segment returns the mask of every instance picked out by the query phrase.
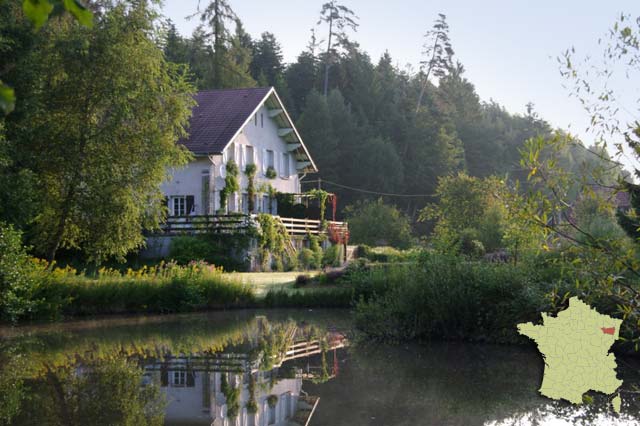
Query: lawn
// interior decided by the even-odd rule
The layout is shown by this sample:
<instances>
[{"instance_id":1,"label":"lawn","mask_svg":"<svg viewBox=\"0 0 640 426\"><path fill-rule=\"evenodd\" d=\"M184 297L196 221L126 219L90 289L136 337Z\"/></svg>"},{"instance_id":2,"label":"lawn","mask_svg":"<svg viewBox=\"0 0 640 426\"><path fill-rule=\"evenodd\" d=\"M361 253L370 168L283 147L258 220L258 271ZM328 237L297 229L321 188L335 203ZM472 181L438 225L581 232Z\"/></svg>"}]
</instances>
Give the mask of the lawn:
<instances>
[{"instance_id":1,"label":"lawn","mask_svg":"<svg viewBox=\"0 0 640 426\"><path fill-rule=\"evenodd\" d=\"M269 290L273 290L292 289L297 276L301 274L312 276L318 275L321 271L307 271L303 272L295 271L290 272L235 272L229 274L234 278L238 278L244 283L250 284L255 290L256 295L259 297L265 296Z\"/></svg>"}]
</instances>

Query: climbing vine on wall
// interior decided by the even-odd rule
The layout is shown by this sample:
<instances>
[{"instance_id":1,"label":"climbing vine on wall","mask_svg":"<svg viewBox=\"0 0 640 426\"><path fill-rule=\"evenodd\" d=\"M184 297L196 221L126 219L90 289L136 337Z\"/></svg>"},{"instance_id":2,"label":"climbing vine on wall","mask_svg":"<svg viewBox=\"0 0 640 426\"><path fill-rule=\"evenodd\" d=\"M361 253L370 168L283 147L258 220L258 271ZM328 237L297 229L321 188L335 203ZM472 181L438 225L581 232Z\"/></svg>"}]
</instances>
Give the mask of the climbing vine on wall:
<instances>
[{"instance_id":1,"label":"climbing vine on wall","mask_svg":"<svg viewBox=\"0 0 640 426\"><path fill-rule=\"evenodd\" d=\"M220 192L220 209L222 210L226 209L228 197L232 194L240 189L240 187L238 179L239 169L235 161L231 160L226 164L226 169L225 186Z\"/></svg>"},{"instance_id":2,"label":"climbing vine on wall","mask_svg":"<svg viewBox=\"0 0 640 426\"><path fill-rule=\"evenodd\" d=\"M272 259L276 270L284 270L283 258L286 248L286 244L289 237L286 229L283 224L272 215L262 213L257 216L257 221L260 226L259 240L260 256L262 259L262 268L266 270L270 268L269 260Z\"/></svg>"},{"instance_id":3,"label":"climbing vine on wall","mask_svg":"<svg viewBox=\"0 0 640 426\"><path fill-rule=\"evenodd\" d=\"M320 213L320 219L322 223L323 229L325 226L325 222L326 204L331 194L328 192L321 189L313 189L306 192L309 197L313 199L317 199L319 203Z\"/></svg>"},{"instance_id":4,"label":"climbing vine on wall","mask_svg":"<svg viewBox=\"0 0 640 426\"><path fill-rule=\"evenodd\" d=\"M254 212L255 208L255 197L256 193L255 182L255 177L257 169L256 164L247 164L244 172L248 179L247 189L248 199L248 208L249 212Z\"/></svg>"}]
</instances>

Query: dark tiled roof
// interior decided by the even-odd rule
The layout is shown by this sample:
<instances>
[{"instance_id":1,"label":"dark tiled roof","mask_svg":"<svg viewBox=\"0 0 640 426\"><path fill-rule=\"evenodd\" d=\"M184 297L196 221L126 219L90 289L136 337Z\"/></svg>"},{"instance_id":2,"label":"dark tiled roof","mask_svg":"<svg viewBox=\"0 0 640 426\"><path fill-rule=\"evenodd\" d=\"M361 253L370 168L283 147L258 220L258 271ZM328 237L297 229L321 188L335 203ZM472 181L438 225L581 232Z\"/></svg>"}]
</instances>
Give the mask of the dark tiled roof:
<instances>
[{"instance_id":1,"label":"dark tiled roof","mask_svg":"<svg viewBox=\"0 0 640 426\"><path fill-rule=\"evenodd\" d=\"M197 103L193 110L188 130L189 138L179 141L195 154L210 154L221 153L227 144L269 92L271 87L263 88L228 89L201 91L194 96Z\"/></svg>"}]
</instances>

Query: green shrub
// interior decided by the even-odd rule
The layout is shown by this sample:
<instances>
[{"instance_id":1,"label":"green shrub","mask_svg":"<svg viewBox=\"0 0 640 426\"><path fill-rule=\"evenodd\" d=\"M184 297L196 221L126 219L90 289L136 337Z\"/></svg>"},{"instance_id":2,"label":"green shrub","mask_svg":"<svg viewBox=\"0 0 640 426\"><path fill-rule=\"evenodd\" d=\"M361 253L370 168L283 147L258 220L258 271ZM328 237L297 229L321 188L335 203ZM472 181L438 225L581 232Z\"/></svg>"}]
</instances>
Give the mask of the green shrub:
<instances>
[{"instance_id":1,"label":"green shrub","mask_svg":"<svg viewBox=\"0 0 640 426\"><path fill-rule=\"evenodd\" d=\"M319 237L312 235L308 235L309 243L309 247L313 254L313 261L311 267L313 269L319 269L322 265L323 251L321 246Z\"/></svg>"},{"instance_id":2,"label":"green shrub","mask_svg":"<svg viewBox=\"0 0 640 426\"><path fill-rule=\"evenodd\" d=\"M39 283L37 297L47 302L46 307L40 310L41 315L47 315L50 319L63 316L107 314L184 312L203 309L243 307L255 305L255 298L251 288L224 275L221 269L202 262L193 262L186 266L180 266L174 263L164 264L136 271L130 270L124 273L109 269L101 269L96 277L89 277L70 268L56 268L52 270L45 265L33 276Z\"/></svg>"},{"instance_id":3,"label":"green shrub","mask_svg":"<svg viewBox=\"0 0 640 426\"><path fill-rule=\"evenodd\" d=\"M485 254L485 250L484 245L479 239L479 233L476 229L468 228L461 231L459 238L459 248L461 253L467 256L474 258L479 258Z\"/></svg>"},{"instance_id":4,"label":"green shrub","mask_svg":"<svg viewBox=\"0 0 640 426\"><path fill-rule=\"evenodd\" d=\"M31 273L33 265L22 243L22 237L20 232L15 230L12 226L0 222L0 319L13 322L31 313L38 305L34 295L36 288L36 283Z\"/></svg>"},{"instance_id":5,"label":"green shrub","mask_svg":"<svg viewBox=\"0 0 640 426\"><path fill-rule=\"evenodd\" d=\"M356 253L356 257L366 259L372 262L391 263L412 261L416 259L417 254L419 251L415 249L409 250L399 250L392 247L377 247L373 248L366 245L358 245Z\"/></svg>"},{"instance_id":6,"label":"green shrub","mask_svg":"<svg viewBox=\"0 0 640 426\"><path fill-rule=\"evenodd\" d=\"M345 210L346 218L349 224L350 238L352 242L357 244L378 245L387 245L402 249L410 247L413 241L409 219L393 205L385 204L380 198L376 201L361 202L351 206L347 206Z\"/></svg>"},{"instance_id":7,"label":"green shrub","mask_svg":"<svg viewBox=\"0 0 640 426\"><path fill-rule=\"evenodd\" d=\"M249 236L237 234L231 235L214 234L210 235L186 236L172 237L169 252L169 258L181 265L186 265L194 261L204 261L208 263L223 267L226 271L246 271L249 265L247 260L241 258L245 255L249 242Z\"/></svg>"},{"instance_id":8,"label":"green shrub","mask_svg":"<svg viewBox=\"0 0 640 426\"><path fill-rule=\"evenodd\" d=\"M274 308L350 308L354 299L354 292L352 288L346 286L343 288L326 288L326 287L314 289L311 288L297 291L277 290L270 290L265 297L263 303L265 307Z\"/></svg>"},{"instance_id":9,"label":"green shrub","mask_svg":"<svg viewBox=\"0 0 640 426\"><path fill-rule=\"evenodd\" d=\"M299 265L298 257L297 256L296 252L288 252L286 255L286 268L284 268L288 271L294 271L298 269Z\"/></svg>"},{"instance_id":10,"label":"green shrub","mask_svg":"<svg viewBox=\"0 0 640 426\"><path fill-rule=\"evenodd\" d=\"M330 266L337 267L341 265L343 257L343 246L340 244L334 244L327 248L323 254L322 263L323 266Z\"/></svg>"},{"instance_id":11,"label":"green shrub","mask_svg":"<svg viewBox=\"0 0 640 426\"><path fill-rule=\"evenodd\" d=\"M305 270L314 269L318 269L320 266L320 262L318 262L318 258L316 254L312 249L304 248L299 251L299 267Z\"/></svg>"},{"instance_id":12,"label":"green shrub","mask_svg":"<svg viewBox=\"0 0 640 426\"><path fill-rule=\"evenodd\" d=\"M431 338L507 342L522 341L516 330L516 323L536 320L540 311L552 309L546 295L558 284L567 287L565 283L545 282L532 268L468 262L459 257L425 254L421 262L415 264L395 265L382 269L374 269L354 274L351 281L360 297L357 307L356 322L358 327L372 338L393 341Z\"/></svg>"}]
</instances>

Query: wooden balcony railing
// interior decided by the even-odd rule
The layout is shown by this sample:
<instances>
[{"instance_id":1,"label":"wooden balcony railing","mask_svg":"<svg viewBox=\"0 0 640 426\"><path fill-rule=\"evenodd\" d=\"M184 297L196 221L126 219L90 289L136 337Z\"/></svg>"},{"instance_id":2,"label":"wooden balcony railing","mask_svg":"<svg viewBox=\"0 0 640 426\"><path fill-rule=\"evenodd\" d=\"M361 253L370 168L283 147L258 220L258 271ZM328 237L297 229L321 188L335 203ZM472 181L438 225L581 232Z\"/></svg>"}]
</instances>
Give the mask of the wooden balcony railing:
<instances>
[{"instance_id":1,"label":"wooden balcony railing","mask_svg":"<svg viewBox=\"0 0 640 426\"><path fill-rule=\"evenodd\" d=\"M168 217L162 227L163 233L167 235L194 234L211 232L228 233L242 232L244 230L248 229L251 224L251 219L249 216L240 214L235 215L208 215L186 216L172 216Z\"/></svg>"},{"instance_id":2,"label":"wooden balcony railing","mask_svg":"<svg viewBox=\"0 0 640 426\"><path fill-rule=\"evenodd\" d=\"M163 234L169 235L195 234L212 232L223 233L229 233L242 232L246 230L251 226L256 226L255 215L235 214L227 215L204 215L192 216L168 217L162 227ZM289 218L276 216L284 226L290 236L320 235L325 232L321 226L321 221L313 219L305 219ZM332 233L336 230L340 230L340 232L348 232L347 224L343 222L327 221L328 227Z\"/></svg>"}]
</instances>

